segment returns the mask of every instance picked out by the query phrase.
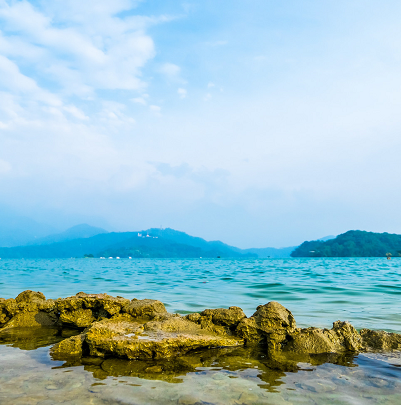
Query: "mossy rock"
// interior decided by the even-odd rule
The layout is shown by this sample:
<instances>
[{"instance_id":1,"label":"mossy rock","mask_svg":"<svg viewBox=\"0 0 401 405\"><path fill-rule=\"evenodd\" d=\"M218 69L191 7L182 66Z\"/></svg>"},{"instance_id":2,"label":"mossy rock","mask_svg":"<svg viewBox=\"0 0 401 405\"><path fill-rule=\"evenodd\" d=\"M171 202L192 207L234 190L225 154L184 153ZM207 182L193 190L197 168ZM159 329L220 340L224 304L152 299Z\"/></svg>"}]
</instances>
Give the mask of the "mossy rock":
<instances>
[{"instance_id":1,"label":"mossy rock","mask_svg":"<svg viewBox=\"0 0 401 405\"><path fill-rule=\"evenodd\" d=\"M53 346L50 351L51 356L55 360L65 360L71 357L77 357L81 358L83 354L83 343L85 339L85 334L78 334L80 335L73 336L65 339Z\"/></svg>"},{"instance_id":2,"label":"mossy rock","mask_svg":"<svg viewBox=\"0 0 401 405\"><path fill-rule=\"evenodd\" d=\"M154 321L144 324L115 320L106 320L94 323L87 331L85 341L89 347L90 355L103 357L109 355L131 359L154 359L169 358L187 353L197 349L240 345L244 342L239 339L219 336L211 332L203 330L200 326L180 317L171 317L162 321Z\"/></svg>"},{"instance_id":3,"label":"mossy rock","mask_svg":"<svg viewBox=\"0 0 401 405\"><path fill-rule=\"evenodd\" d=\"M134 318L150 320L163 315L167 313L166 309L164 305L161 301L149 299L137 300L139 299L134 299L123 308L123 312L127 313Z\"/></svg>"},{"instance_id":4,"label":"mossy rock","mask_svg":"<svg viewBox=\"0 0 401 405\"><path fill-rule=\"evenodd\" d=\"M368 350L392 351L393 350L401 350L401 335L394 333L388 333L384 331L374 331L367 329L362 329L360 333L363 343L364 347Z\"/></svg>"}]
</instances>

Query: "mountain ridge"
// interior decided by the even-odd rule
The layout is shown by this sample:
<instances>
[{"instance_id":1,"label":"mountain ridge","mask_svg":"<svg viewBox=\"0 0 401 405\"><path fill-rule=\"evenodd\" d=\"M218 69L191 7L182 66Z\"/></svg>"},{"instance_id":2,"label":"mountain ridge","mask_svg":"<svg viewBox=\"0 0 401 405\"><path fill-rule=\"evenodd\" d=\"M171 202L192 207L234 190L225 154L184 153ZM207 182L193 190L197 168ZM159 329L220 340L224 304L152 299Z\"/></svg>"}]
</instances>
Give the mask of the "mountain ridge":
<instances>
[{"instance_id":1,"label":"mountain ridge","mask_svg":"<svg viewBox=\"0 0 401 405\"><path fill-rule=\"evenodd\" d=\"M31 242L25 245L42 245L49 244L71 240L75 239L88 238L100 234L104 233L108 233L108 231L102 228L96 227L86 224L78 224L60 233L53 234L43 237Z\"/></svg>"},{"instance_id":2,"label":"mountain ridge","mask_svg":"<svg viewBox=\"0 0 401 405\"><path fill-rule=\"evenodd\" d=\"M255 258L260 257L256 251L265 251L274 252L278 255L283 252L281 257L289 257L288 251L273 248L259 249L240 249L226 244L220 241L207 241L170 228L163 229L155 228L137 232L108 232L100 228L96 228L85 225L91 232L99 232L95 235L82 238L54 241L62 236L71 235L73 227L63 233L44 238L37 243L14 247L0 247L0 257L5 258L58 258L81 257L85 255L92 255L96 257L183 257L189 257L193 258L200 257L220 257ZM47 241L52 243L43 243Z\"/></svg>"}]
</instances>

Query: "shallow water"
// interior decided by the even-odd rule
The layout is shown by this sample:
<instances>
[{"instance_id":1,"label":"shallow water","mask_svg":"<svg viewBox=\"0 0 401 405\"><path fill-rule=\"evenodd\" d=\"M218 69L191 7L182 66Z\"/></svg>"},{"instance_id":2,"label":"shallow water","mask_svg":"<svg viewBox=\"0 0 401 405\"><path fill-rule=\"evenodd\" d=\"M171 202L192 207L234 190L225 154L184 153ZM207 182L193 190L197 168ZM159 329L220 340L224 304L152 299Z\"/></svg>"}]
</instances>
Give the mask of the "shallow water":
<instances>
[{"instance_id":1,"label":"shallow water","mask_svg":"<svg viewBox=\"0 0 401 405\"><path fill-rule=\"evenodd\" d=\"M101 364L94 364L90 358L83 364L53 361L49 354L49 347L62 338L55 329L36 333L30 331L4 336L0 341L0 404L166 404L364 404L401 404L401 356L398 352L389 354L367 353L356 356L317 356L306 359L293 359L282 368L266 359L262 349L256 353L245 349L222 349L197 353L179 362L170 361L163 364L163 372L158 371L159 365L110 359ZM49 298L65 297L83 291L90 293L105 292L130 298L151 298L163 300L170 312L188 313L205 309L235 305L242 307L250 316L257 306L272 300L277 300L292 311L299 326L331 327L332 322L338 319L351 321L357 328L383 329L401 333L401 320L399 298L401 291L401 260L369 259L282 259L260 260L127 260L69 259L65 260L0 260L0 297L14 297L25 289L41 291Z\"/></svg>"},{"instance_id":2,"label":"shallow water","mask_svg":"<svg viewBox=\"0 0 401 405\"><path fill-rule=\"evenodd\" d=\"M217 362L206 367L197 367L195 371L183 372L174 378L169 378L165 375L146 377L131 371L131 367L117 364L114 370L112 364L105 368L107 373L99 366L70 366L50 359L46 346L29 352L6 346L0 346L0 404L5 405L30 404L34 405L67 404L110 404L161 405L165 404L198 405L202 404L231 405L243 405L272 404L276 405L305 404L348 404L361 405L380 404L397 405L401 403L401 357L399 353L388 356L381 354L360 354L347 365L327 363L317 366L299 362L297 372L283 372L269 369L255 359L242 359L242 368L236 358L233 362Z\"/></svg>"}]
</instances>

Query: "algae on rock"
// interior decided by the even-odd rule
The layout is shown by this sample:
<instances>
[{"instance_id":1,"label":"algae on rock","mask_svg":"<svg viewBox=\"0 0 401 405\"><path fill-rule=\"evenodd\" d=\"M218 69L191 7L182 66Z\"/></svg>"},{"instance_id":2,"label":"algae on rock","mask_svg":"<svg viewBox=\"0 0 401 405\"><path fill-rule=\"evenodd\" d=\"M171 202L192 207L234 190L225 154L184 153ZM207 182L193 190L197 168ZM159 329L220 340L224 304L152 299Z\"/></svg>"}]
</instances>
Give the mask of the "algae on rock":
<instances>
[{"instance_id":1,"label":"algae on rock","mask_svg":"<svg viewBox=\"0 0 401 405\"><path fill-rule=\"evenodd\" d=\"M152 321L143 324L136 322L121 321L120 319L112 319L94 323L86 332L85 341L89 348L90 355L103 357L108 356L113 356L131 359L151 359L168 358L184 354L192 350L226 346L235 346L243 344L242 340L232 337L220 336L210 331L203 330L200 326L178 316L172 316L160 321Z\"/></svg>"}]
</instances>

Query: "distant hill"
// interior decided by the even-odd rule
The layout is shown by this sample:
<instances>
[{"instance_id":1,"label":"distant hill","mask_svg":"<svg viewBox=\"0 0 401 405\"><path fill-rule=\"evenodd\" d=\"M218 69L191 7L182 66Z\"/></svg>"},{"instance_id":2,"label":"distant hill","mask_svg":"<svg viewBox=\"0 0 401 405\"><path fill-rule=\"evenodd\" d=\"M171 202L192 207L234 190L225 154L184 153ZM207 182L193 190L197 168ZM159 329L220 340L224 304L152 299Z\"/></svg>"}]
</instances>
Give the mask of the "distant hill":
<instances>
[{"instance_id":1,"label":"distant hill","mask_svg":"<svg viewBox=\"0 0 401 405\"><path fill-rule=\"evenodd\" d=\"M83 238L60 242L53 243L45 245L33 245L5 248L0 248L0 258L60 258L81 257L85 254L92 254L104 249L118 242L129 238L133 233L107 233L105 234L101 234L88 238Z\"/></svg>"},{"instance_id":2,"label":"distant hill","mask_svg":"<svg viewBox=\"0 0 401 405\"><path fill-rule=\"evenodd\" d=\"M168 240L172 242L191 246L199 248L203 250L219 252L220 256L222 253L225 257L226 255L232 256L233 252L242 255L249 253L240 249L226 244L220 241L207 241L199 237L195 237L183 232L179 231L169 228L159 229L161 228L153 228L140 232L144 235L148 235Z\"/></svg>"},{"instance_id":3,"label":"distant hill","mask_svg":"<svg viewBox=\"0 0 401 405\"><path fill-rule=\"evenodd\" d=\"M27 217L18 215L8 208L4 206L0 206L0 246L9 247L20 246L46 236L57 231L56 229L48 225L40 223Z\"/></svg>"},{"instance_id":4,"label":"distant hill","mask_svg":"<svg viewBox=\"0 0 401 405\"><path fill-rule=\"evenodd\" d=\"M8 248L0 248L0 258L59 258L82 257L86 254L91 254L96 257L180 257L184 258L215 257L256 257L256 255L248 253L242 253L232 249L220 242L208 242L200 238L192 237L184 233L169 229L164 231L165 238L162 231L158 232L152 229L144 232L119 232L104 233L86 238L82 238L47 244L23 246Z\"/></svg>"},{"instance_id":5,"label":"distant hill","mask_svg":"<svg viewBox=\"0 0 401 405\"><path fill-rule=\"evenodd\" d=\"M219 257L223 258L234 257L256 257L256 255L244 254L228 249L220 249L215 247L214 244L208 245L206 241L205 245L201 247L190 243L185 244L176 242L167 238L140 233L145 236L140 236L136 235L129 239L115 244L98 253L97 256L110 257L119 257L123 258L130 257L177 258L214 258Z\"/></svg>"},{"instance_id":6,"label":"distant hill","mask_svg":"<svg viewBox=\"0 0 401 405\"><path fill-rule=\"evenodd\" d=\"M385 233L377 233L362 231L349 231L336 237L336 238L325 241L311 241L305 242L295 249L291 254L292 257L385 257L386 253L390 253L394 256L401 256L401 235Z\"/></svg>"},{"instance_id":7,"label":"distant hill","mask_svg":"<svg viewBox=\"0 0 401 405\"><path fill-rule=\"evenodd\" d=\"M164 229L154 228L146 230L142 233L160 237L179 243L181 243L196 247L199 247L203 249L210 249L211 247L216 250L222 251L227 253L233 251L242 254L249 254L255 257L264 258L277 258L290 257L290 254L296 247L274 248L258 248L242 249L228 245L220 241L211 241L209 242L201 238L191 236L185 233L168 228Z\"/></svg>"},{"instance_id":8,"label":"distant hill","mask_svg":"<svg viewBox=\"0 0 401 405\"><path fill-rule=\"evenodd\" d=\"M294 245L293 247L277 248L255 248L245 249L241 251L248 253L255 254L260 258L283 258L290 257L291 252L296 248Z\"/></svg>"},{"instance_id":9,"label":"distant hill","mask_svg":"<svg viewBox=\"0 0 401 405\"><path fill-rule=\"evenodd\" d=\"M66 241L83 238L88 238L100 234L107 233L109 232L101 228L91 226L87 224L81 224L72 227L61 233L54 234L38 239L28 244L33 245L42 245L49 244Z\"/></svg>"},{"instance_id":10,"label":"distant hill","mask_svg":"<svg viewBox=\"0 0 401 405\"><path fill-rule=\"evenodd\" d=\"M199 237L191 236L183 232L177 231L170 228L161 229L159 228L152 228L141 232L144 234L161 237L168 240L208 250L213 250L218 251L222 254L232 256L232 251L244 255L249 255L250 257L269 258L267 257L276 258L281 258L290 257L290 254L296 247L276 248L259 248L241 249L224 243L220 241L207 241Z\"/></svg>"},{"instance_id":11,"label":"distant hill","mask_svg":"<svg viewBox=\"0 0 401 405\"><path fill-rule=\"evenodd\" d=\"M207 241L201 238L192 236L185 233L168 228L164 229L153 228L138 232L108 232L103 229L83 224L69 229L64 232L38 239L24 246L10 247L0 247L0 258L59 258L82 257L87 254L96 257L121 257L178 258L214 258L218 257L227 258L288 257L294 248L277 249L273 248L257 249L240 249L223 243L219 241Z\"/></svg>"}]
</instances>

